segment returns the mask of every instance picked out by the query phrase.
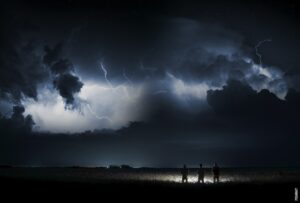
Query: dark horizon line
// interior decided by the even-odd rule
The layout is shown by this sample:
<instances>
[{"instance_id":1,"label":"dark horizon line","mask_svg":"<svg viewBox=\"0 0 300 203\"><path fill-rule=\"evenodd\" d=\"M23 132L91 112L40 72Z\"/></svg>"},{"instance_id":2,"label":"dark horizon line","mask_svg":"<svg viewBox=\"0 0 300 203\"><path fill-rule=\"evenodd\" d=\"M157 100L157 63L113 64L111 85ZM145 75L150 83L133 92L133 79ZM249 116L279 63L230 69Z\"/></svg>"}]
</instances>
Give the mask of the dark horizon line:
<instances>
[{"instance_id":1,"label":"dark horizon line","mask_svg":"<svg viewBox=\"0 0 300 203\"><path fill-rule=\"evenodd\" d=\"M0 169L3 168L76 168L97 169L179 169L183 167L156 167L152 166L152 167L148 166L144 166L136 167L129 165L125 164L119 165L109 165L105 166L103 165L93 166L69 165L61 166L63 165L14 165L0 164ZM282 169L291 168L300 169L300 166L225 166L219 165L220 168L227 169L234 169L232 168L238 169L236 168L243 169L251 169L249 168L258 169ZM213 164L209 165L204 165L203 167L204 169L208 169L213 167ZM187 168L192 169L197 169L199 168L194 166L196 165L190 165L193 167L189 167L186 163Z\"/></svg>"}]
</instances>

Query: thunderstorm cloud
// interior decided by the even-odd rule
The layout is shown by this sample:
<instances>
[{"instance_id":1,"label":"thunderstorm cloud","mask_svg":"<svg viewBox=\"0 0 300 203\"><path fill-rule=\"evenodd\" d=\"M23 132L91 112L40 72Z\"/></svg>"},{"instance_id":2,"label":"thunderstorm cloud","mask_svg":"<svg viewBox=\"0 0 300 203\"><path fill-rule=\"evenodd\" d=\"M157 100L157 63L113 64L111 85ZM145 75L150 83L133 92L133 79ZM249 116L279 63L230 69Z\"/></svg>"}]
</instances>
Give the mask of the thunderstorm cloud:
<instances>
[{"instance_id":1,"label":"thunderstorm cloud","mask_svg":"<svg viewBox=\"0 0 300 203\"><path fill-rule=\"evenodd\" d=\"M279 3L272 9L265 3L260 4L229 2L232 6L225 6L221 3L168 1L138 4L132 3L111 3L103 4L92 1L80 4L76 1L23 1L14 0L1 3L0 99L0 127L1 131L0 146L4 151L0 156L0 163L18 164L57 165L79 164L91 165L128 162L138 165L175 165L179 163L196 163L214 160L241 165L249 164L258 165L299 165L299 159L289 155L299 152L295 143L299 143L299 108L300 96L299 45L298 7L292 8L288 5ZM282 153L278 154L278 147L282 148Z\"/></svg>"}]
</instances>

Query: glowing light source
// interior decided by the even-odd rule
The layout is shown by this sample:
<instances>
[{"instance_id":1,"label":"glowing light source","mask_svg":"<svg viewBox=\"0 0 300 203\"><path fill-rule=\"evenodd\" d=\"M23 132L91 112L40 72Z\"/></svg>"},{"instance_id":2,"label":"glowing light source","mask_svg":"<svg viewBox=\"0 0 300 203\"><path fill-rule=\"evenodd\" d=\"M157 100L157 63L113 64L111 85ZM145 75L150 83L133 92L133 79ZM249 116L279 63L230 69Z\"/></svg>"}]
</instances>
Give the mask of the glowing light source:
<instances>
[{"instance_id":1,"label":"glowing light source","mask_svg":"<svg viewBox=\"0 0 300 203\"><path fill-rule=\"evenodd\" d=\"M193 98L204 100L205 100L207 95L207 91L210 89L217 89L214 87L210 87L204 82L196 83L192 83L188 84L182 80L177 78L172 74L168 72L167 71L167 75L170 79L171 77L172 84L171 82L173 93L179 97L182 98L186 99Z\"/></svg>"},{"instance_id":2,"label":"glowing light source","mask_svg":"<svg viewBox=\"0 0 300 203\"><path fill-rule=\"evenodd\" d=\"M118 85L117 87L113 87L114 91L107 84L85 81L80 93L76 97L79 102L78 110L68 110L64 108L64 100L54 91L45 87L39 90L38 99L37 101L29 99L24 100L23 104L26 109L26 114L32 114L39 130L43 131L60 132L80 132L88 130L108 128L113 129L117 129L126 125L133 120L137 121L142 120L143 105L140 101L144 92L143 86L131 86L127 84Z\"/></svg>"}]
</instances>

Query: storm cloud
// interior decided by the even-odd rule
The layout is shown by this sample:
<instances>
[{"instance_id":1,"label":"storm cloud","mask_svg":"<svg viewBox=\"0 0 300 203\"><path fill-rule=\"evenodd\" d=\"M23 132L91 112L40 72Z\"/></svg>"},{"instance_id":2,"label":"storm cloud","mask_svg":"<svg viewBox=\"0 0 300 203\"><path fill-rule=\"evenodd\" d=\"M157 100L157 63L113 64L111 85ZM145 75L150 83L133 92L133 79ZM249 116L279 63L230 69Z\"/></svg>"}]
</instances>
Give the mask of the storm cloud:
<instances>
[{"instance_id":1,"label":"storm cloud","mask_svg":"<svg viewBox=\"0 0 300 203\"><path fill-rule=\"evenodd\" d=\"M13 102L13 103L20 104L20 100L25 97L36 99L37 95L38 84L43 82L47 77L47 71L43 67L41 59L38 53L39 43L32 37L37 31L34 26L31 27L23 22L18 22L14 19L9 19L4 25L2 22L2 29L0 42L2 49L0 57L0 62L1 66L0 71L0 96ZM25 29L28 35L19 35ZM5 11L2 15L6 15Z\"/></svg>"},{"instance_id":2,"label":"storm cloud","mask_svg":"<svg viewBox=\"0 0 300 203\"><path fill-rule=\"evenodd\" d=\"M300 95L298 49L299 45L298 6L292 0L293 7L288 3L248 2L198 2L166 1L154 2L86 1L25 1L12 0L1 4L1 20L0 91L1 133L1 147L0 162L12 164L60 165L77 164L89 165L106 164L119 164L173 166L183 162L190 164L217 161L226 165L300 165L299 160L295 157L299 150L296 145L299 141L299 107Z\"/></svg>"},{"instance_id":3,"label":"storm cloud","mask_svg":"<svg viewBox=\"0 0 300 203\"><path fill-rule=\"evenodd\" d=\"M74 95L80 91L83 85L83 84L78 77L74 75L74 67L72 63L67 59L61 59L63 45L61 44L63 43L59 43L54 46L54 48L50 48L49 46L45 46L44 48L45 54L43 58L43 60L44 64L48 66L50 69L54 77L53 82L54 88L58 90L60 95L65 99L66 104L66 108L73 108L73 110L76 106L74 102Z\"/></svg>"},{"instance_id":4,"label":"storm cloud","mask_svg":"<svg viewBox=\"0 0 300 203\"><path fill-rule=\"evenodd\" d=\"M79 81L79 78L73 75L69 74L61 74L63 75L59 75L53 82L54 85L57 90L59 90L60 95L64 98L66 99L66 104L69 105L74 103L74 94L79 92L83 85L83 83Z\"/></svg>"}]
</instances>

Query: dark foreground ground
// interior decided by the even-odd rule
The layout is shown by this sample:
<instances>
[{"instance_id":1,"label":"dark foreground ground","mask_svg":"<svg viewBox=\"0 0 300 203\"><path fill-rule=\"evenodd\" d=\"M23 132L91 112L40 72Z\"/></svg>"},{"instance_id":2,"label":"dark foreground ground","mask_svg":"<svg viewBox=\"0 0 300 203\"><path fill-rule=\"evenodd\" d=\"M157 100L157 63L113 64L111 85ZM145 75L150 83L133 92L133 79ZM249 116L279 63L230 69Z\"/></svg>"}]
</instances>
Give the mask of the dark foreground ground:
<instances>
[{"instance_id":1,"label":"dark foreground ground","mask_svg":"<svg viewBox=\"0 0 300 203\"><path fill-rule=\"evenodd\" d=\"M114 171L99 169L47 169L0 169L1 198L28 200L36 200L40 202L51 201L60 201L65 200L69 202L75 201L86 202L90 201L97 202L110 202L115 200L124 202L128 201L141 202L158 202L163 201L170 202L175 201L190 202L209 202L215 200L221 201L236 200L240 202L251 200L254 202L266 201L271 202L293 202L295 198L295 188L299 188L300 184L299 177L294 173L294 178L286 179L281 173L282 180L278 179L263 181L259 180L243 181L226 181L216 184L210 183L208 178L206 184L201 184L193 183L183 184L179 182L165 180L162 178L171 172L167 171L159 172L161 180L139 179L132 179L132 174L139 174L138 177L148 174L159 173L147 170ZM122 178L111 178L111 175L118 177L118 174L123 174ZM268 176L268 172L259 172ZM63 178L59 173L64 172ZM99 176L94 176L96 172Z\"/></svg>"}]
</instances>

